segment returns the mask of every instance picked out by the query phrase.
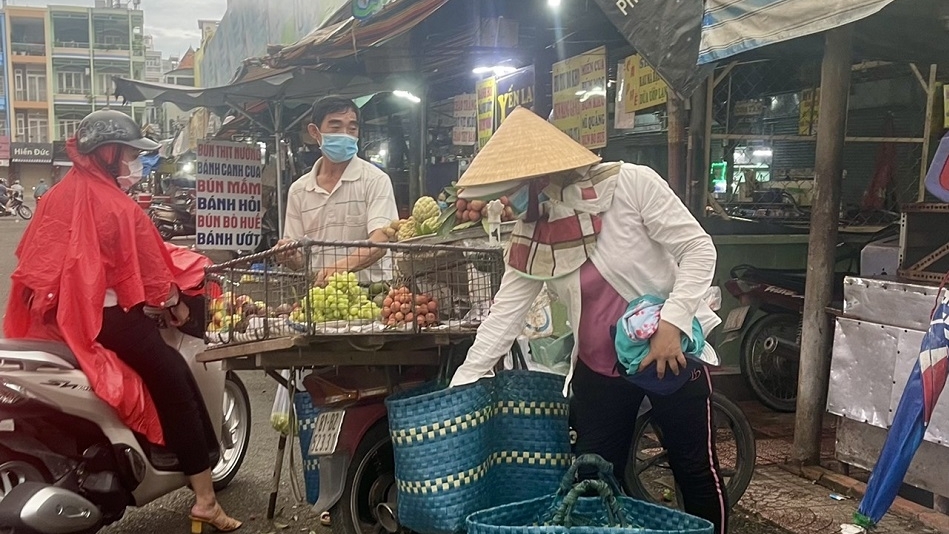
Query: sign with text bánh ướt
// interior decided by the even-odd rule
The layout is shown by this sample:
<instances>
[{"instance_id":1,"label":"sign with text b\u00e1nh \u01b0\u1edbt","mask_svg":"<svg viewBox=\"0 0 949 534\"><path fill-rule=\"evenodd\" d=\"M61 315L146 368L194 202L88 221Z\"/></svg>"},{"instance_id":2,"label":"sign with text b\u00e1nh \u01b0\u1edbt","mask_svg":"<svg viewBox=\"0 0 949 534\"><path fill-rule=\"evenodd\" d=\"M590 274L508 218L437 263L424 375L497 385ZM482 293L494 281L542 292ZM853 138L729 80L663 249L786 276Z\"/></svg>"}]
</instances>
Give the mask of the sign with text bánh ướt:
<instances>
[{"instance_id":1,"label":"sign with text b\u00e1nh \u01b0\u1edbt","mask_svg":"<svg viewBox=\"0 0 949 534\"><path fill-rule=\"evenodd\" d=\"M214 142L202 141L197 144L196 163L196 221L197 247L202 250L254 250L259 243L261 230L262 169L260 148L256 145L230 142Z\"/></svg>"}]
</instances>

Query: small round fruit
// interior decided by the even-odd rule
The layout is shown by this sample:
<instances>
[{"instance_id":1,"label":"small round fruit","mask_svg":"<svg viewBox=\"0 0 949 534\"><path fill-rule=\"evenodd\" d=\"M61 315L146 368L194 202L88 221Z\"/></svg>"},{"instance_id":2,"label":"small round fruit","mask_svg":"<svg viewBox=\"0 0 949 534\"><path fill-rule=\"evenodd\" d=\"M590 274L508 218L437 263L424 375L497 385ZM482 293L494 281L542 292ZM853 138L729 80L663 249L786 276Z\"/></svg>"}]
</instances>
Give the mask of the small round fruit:
<instances>
[{"instance_id":1,"label":"small round fruit","mask_svg":"<svg viewBox=\"0 0 949 534\"><path fill-rule=\"evenodd\" d=\"M421 305L427 303L428 299L428 297L422 294L420 294L415 296L415 302L417 305Z\"/></svg>"},{"instance_id":2,"label":"small round fruit","mask_svg":"<svg viewBox=\"0 0 949 534\"><path fill-rule=\"evenodd\" d=\"M473 210L479 212L484 208L486 204L484 201L480 200L472 200L469 204L471 210Z\"/></svg>"},{"instance_id":3,"label":"small round fruit","mask_svg":"<svg viewBox=\"0 0 949 534\"><path fill-rule=\"evenodd\" d=\"M397 321L394 317L390 317L386 322L387 327L393 327L397 326Z\"/></svg>"},{"instance_id":4,"label":"small round fruit","mask_svg":"<svg viewBox=\"0 0 949 534\"><path fill-rule=\"evenodd\" d=\"M405 303L401 305L401 309L400 310L403 314L407 314L408 313L412 310L412 306L408 303Z\"/></svg>"},{"instance_id":5,"label":"small round fruit","mask_svg":"<svg viewBox=\"0 0 949 534\"><path fill-rule=\"evenodd\" d=\"M498 200L500 201L502 205L507 206L509 205L509 200L507 196L503 196Z\"/></svg>"},{"instance_id":6,"label":"small round fruit","mask_svg":"<svg viewBox=\"0 0 949 534\"><path fill-rule=\"evenodd\" d=\"M481 215L480 211L470 211L469 214L469 221L472 222L477 222L481 219Z\"/></svg>"},{"instance_id":7,"label":"small round fruit","mask_svg":"<svg viewBox=\"0 0 949 534\"><path fill-rule=\"evenodd\" d=\"M403 321L405 317L403 313L402 312L398 312L394 314L395 319L397 322L401 322Z\"/></svg>"},{"instance_id":8,"label":"small round fruit","mask_svg":"<svg viewBox=\"0 0 949 534\"><path fill-rule=\"evenodd\" d=\"M423 303L425 304L418 304L416 307L416 312L420 315L424 315L428 313L429 313L428 303Z\"/></svg>"},{"instance_id":9,"label":"small round fruit","mask_svg":"<svg viewBox=\"0 0 949 534\"><path fill-rule=\"evenodd\" d=\"M432 313L428 313L425 317L426 321L432 324L436 323L436 316Z\"/></svg>"},{"instance_id":10,"label":"small round fruit","mask_svg":"<svg viewBox=\"0 0 949 534\"><path fill-rule=\"evenodd\" d=\"M382 315L383 319L388 319L392 314L391 309L387 308L383 308Z\"/></svg>"},{"instance_id":11,"label":"small round fruit","mask_svg":"<svg viewBox=\"0 0 949 534\"><path fill-rule=\"evenodd\" d=\"M468 204L467 200L463 199L460 199L456 201L456 208L458 212L462 212L466 210Z\"/></svg>"},{"instance_id":12,"label":"small round fruit","mask_svg":"<svg viewBox=\"0 0 949 534\"><path fill-rule=\"evenodd\" d=\"M409 312L410 313L405 314L404 318L406 322L411 322L415 319L415 315L413 313Z\"/></svg>"},{"instance_id":13,"label":"small round fruit","mask_svg":"<svg viewBox=\"0 0 949 534\"><path fill-rule=\"evenodd\" d=\"M433 299L427 303L427 305L429 312L433 313L437 311L438 308L437 301Z\"/></svg>"},{"instance_id":14,"label":"small round fruit","mask_svg":"<svg viewBox=\"0 0 949 534\"><path fill-rule=\"evenodd\" d=\"M383 302L383 307L391 307L393 303L393 299L391 297L387 297Z\"/></svg>"}]
</instances>

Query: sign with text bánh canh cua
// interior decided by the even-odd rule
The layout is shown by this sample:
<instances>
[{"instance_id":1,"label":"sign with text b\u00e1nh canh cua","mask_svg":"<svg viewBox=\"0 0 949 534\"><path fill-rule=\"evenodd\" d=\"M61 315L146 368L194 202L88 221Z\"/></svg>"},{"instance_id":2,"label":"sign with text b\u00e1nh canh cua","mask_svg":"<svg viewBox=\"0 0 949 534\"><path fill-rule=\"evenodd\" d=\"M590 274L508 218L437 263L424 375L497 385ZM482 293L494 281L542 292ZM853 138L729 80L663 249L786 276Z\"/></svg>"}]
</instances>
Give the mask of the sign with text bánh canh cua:
<instances>
[{"instance_id":1,"label":"sign with text b\u00e1nh canh cua","mask_svg":"<svg viewBox=\"0 0 949 534\"><path fill-rule=\"evenodd\" d=\"M261 152L259 146L241 143L201 141L197 144L196 161L196 244L200 250L253 250L259 243L261 230L262 178Z\"/></svg>"},{"instance_id":2,"label":"sign with text b\u00e1nh canh cua","mask_svg":"<svg viewBox=\"0 0 949 534\"><path fill-rule=\"evenodd\" d=\"M589 149L606 147L607 137L607 103L606 94L607 80L606 47L601 47L553 64L553 122L558 128Z\"/></svg>"}]
</instances>

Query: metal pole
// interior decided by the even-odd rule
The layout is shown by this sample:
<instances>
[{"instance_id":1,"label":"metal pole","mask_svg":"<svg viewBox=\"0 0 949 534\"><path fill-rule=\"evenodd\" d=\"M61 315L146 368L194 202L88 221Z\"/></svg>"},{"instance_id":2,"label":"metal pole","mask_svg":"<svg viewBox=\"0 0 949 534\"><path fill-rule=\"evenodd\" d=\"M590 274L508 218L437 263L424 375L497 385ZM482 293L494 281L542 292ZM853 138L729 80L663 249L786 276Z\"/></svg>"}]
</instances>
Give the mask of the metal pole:
<instances>
[{"instance_id":1,"label":"metal pole","mask_svg":"<svg viewBox=\"0 0 949 534\"><path fill-rule=\"evenodd\" d=\"M420 153L418 177L419 183L418 187L419 197L426 195L426 177L428 140L427 139L428 132L427 127L427 106L429 102L427 84L422 90L421 102L419 103L420 127L420 141L419 145Z\"/></svg>"},{"instance_id":2,"label":"metal pole","mask_svg":"<svg viewBox=\"0 0 949 534\"><path fill-rule=\"evenodd\" d=\"M925 180L929 162L930 142L932 134L932 119L935 97L937 66L933 63L930 67L928 83L926 88L927 102L925 115L924 128L921 157L918 196L917 201L922 203L925 199Z\"/></svg>"},{"instance_id":3,"label":"metal pole","mask_svg":"<svg viewBox=\"0 0 949 534\"><path fill-rule=\"evenodd\" d=\"M702 170L702 177L700 181L702 185L701 198L699 213L704 216L707 207L709 203L709 188L710 190L709 178L712 163L711 159L713 114L713 99L715 87L714 73L709 75L706 87L705 101L704 148L704 167Z\"/></svg>"},{"instance_id":4,"label":"metal pole","mask_svg":"<svg viewBox=\"0 0 949 534\"><path fill-rule=\"evenodd\" d=\"M802 464L818 464L820 459L822 424L828 389L831 351L833 339L833 322L825 310L832 302L842 180L842 155L844 146L852 65L853 25L848 25L826 32L822 67L819 111L820 123L817 134L817 149L815 167L815 189L811 215L799 374L796 418L792 460Z\"/></svg>"},{"instance_id":5,"label":"metal pole","mask_svg":"<svg viewBox=\"0 0 949 534\"><path fill-rule=\"evenodd\" d=\"M672 188L683 202L687 202L686 193L686 179L683 164L684 160L683 147L685 125L684 102L670 90L667 102L667 119L668 123L667 134L668 180Z\"/></svg>"},{"instance_id":6,"label":"metal pole","mask_svg":"<svg viewBox=\"0 0 949 534\"><path fill-rule=\"evenodd\" d=\"M275 119L274 123L275 135L276 171L277 192L276 195L278 215L278 235L281 240L284 236L284 210L283 163L284 151L282 145L282 135L280 126L280 122L282 114L282 105L278 105L274 113ZM305 236L288 236L294 239L298 239Z\"/></svg>"}]
</instances>

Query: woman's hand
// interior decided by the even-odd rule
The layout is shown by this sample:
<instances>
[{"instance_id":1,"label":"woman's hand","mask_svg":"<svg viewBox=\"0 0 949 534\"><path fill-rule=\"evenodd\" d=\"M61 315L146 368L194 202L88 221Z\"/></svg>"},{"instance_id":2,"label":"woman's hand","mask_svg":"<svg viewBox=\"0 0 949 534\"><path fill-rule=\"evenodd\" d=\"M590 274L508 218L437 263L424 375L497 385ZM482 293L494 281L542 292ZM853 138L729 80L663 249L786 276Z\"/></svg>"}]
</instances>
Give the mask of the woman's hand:
<instances>
[{"instance_id":1,"label":"woman's hand","mask_svg":"<svg viewBox=\"0 0 949 534\"><path fill-rule=\"evenodd\" d=\"M657 363L657 376L663 379L667 365L674 375L678 375L681 369L686 368L687 362L681 348L681 338L682 332L675 326L661 319L658 328L654 335L650 339L650 351L639 367L640 372L653 363Z\"/></svg>"},{"instance_id":2,"label":"woman's hand","mask_svg":"<svg viewBox=\"0 0 949 534\"><path fill-rule=\"evenodd\" d=\"M164 311L163 317L165 324L175 327L179 327L188 323L190 319L190 310L187 305L183 300L179 300L178 304Z\"/></svg>"}]
</instances>

